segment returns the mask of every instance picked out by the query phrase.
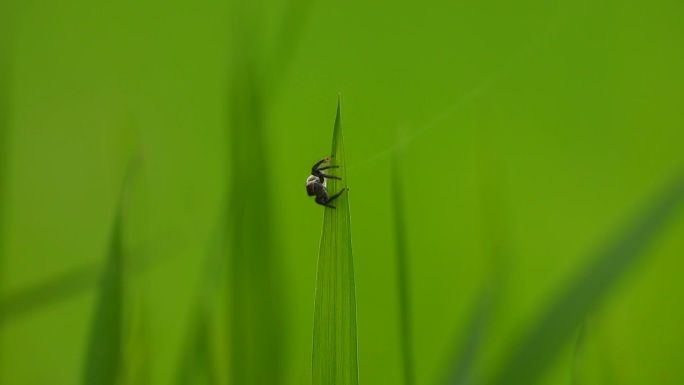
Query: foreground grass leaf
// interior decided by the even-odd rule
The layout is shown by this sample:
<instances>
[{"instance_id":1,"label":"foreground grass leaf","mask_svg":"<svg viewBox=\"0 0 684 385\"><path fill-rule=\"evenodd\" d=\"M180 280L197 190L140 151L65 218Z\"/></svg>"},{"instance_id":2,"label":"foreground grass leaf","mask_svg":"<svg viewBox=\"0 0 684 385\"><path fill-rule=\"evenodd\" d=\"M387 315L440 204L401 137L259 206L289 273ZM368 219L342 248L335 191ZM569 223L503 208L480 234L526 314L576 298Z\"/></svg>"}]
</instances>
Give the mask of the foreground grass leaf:
<instances>
[{"instance_id":1,"label":"foreground grass leaf","mask_svg":"<svg viewBox=\"0 0 684 385\"><path fill-rule=\"evenodd\" d=\"M676 180L651 203L649 207L606 248L598 253L591 264L583 271L559 295L537 321L514 347L501 369L489 383L511 385L536 383L552 363L566 343L577 330L588 311L592 309L644 253L646 249L664 229L684 199L684 174L680 174Z\"/></svg>"},{"instance_id":2,"label":"foreground grass leaf","mask_svg":"<svg viewBox=\"0 0 684 385\"><path fill-rule=\"evenodd\" d=\"M337 209L324 208L324 219L318 260L314 317L312 368L312 384L317 385L341 385L358 384L356 300L350 224L349 195L348 190L332 203ZM329 170L331 174L341 177L342 180L329 179L327 187L329 192L333 194L347 187L344 146L340 115L339 99L334 127L331 164L341 167Z\"/></svg>"}]
</instances>

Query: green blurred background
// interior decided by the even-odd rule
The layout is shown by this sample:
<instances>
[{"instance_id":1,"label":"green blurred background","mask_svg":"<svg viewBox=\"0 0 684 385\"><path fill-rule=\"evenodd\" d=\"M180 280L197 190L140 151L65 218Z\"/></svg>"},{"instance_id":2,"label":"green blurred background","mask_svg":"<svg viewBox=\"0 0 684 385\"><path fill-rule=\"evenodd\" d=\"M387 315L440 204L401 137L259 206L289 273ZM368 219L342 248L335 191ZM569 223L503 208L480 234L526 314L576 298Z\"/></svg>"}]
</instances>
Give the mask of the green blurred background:
<instances>
[{"instance_id":1,"label":"green blurred background","mask_svg":"<svg viewBox=\"0 0 684 385\"><path fill-rule=\"evenodd\" d=\"M88 382L89 346L98 345L93 328L103 301L101 274L119 241L125 258L122 308L113 313L123 321L122 354L131 378L117 383L200 383L201 364L190 369L192 381L181 378L189 359L196 320L206 317L207 355L215 383L228 383L231 377L231 299L241 295L228 274L211 264L222 258L249 262L260 255L234 255L235 244L265 243L272 260L267 275L246 277L248 289L262 280L277 282L260 299L277 292L278 384L310 383L313 298L323 209L305 195L304 182L313 163L329 153L337 96L341 92L357 288L359 373L362 384L402 384L402 370L391 175L393 157L399 157L408 262L416 384L443 383L469 335L472 312L491 289L497 292L493 313L477 343L476 378L487 378L501 365L512 346L595 254L622 230L684 166L684 2L581 1L295 2L201 1L48 2L3 0L0 9L0 290L4 307L0 315L0 384L76 384ZM684 279L684 213L680 210L656 240L589 313L539 382L547 384L684 384ZM273 370L265 357L263 371ZM247 212L233 216L238 206Z\"/></svg>"}]
</instances>

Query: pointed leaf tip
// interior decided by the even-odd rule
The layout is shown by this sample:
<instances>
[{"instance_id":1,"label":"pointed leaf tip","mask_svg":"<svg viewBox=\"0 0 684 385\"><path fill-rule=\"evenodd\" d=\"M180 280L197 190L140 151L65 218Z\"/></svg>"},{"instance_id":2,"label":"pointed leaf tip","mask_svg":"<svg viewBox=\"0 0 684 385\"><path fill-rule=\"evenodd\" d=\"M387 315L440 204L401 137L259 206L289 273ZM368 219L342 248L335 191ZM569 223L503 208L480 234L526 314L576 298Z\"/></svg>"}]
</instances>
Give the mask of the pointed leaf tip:
<instances>
[{"instance_id":1,"label":"pointed leaf tip","mask_svg":"<svg viewBox=\"0 0 684 385\"><path fill-rule=\"evenodd\" d=\"M356 299L351 236L348 192L344 191L333 203L336 209L326 208L324 212L324 219L318 260L314 318L312 363L312 384L317 385L358 385L356 305ZM333 133L332 156L331 165L338 165L339 168L330 169L330 174L339 176L342 180L328 179L328 192L334 194L347 188L346 165L340 114L340 104L338 99L338 105Z\"/></svg>"}]
</instances>

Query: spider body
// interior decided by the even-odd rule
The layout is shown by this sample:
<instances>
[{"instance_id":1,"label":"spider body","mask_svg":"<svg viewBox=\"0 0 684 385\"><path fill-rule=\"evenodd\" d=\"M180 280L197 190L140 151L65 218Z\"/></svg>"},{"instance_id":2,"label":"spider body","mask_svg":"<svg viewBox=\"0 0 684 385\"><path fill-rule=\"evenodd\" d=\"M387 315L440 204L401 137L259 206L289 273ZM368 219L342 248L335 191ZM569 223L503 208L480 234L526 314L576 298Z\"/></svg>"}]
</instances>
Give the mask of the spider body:
<instances>
[{"instance_id":1,"label":"spider body","mask_svg":"<svg viewBox=\"0 0 684 385\"><path fill-rule=\"evenodd\" d=\"M319 167L324 163L328 163L333 156L330 156L319 161L312 167L312 171L306 182L306 188L308 196L315 196L315 202L320 205L335 209L335 207L329 204L331 202L340 196L346 189L344 189L331 196L328 195L326 179L333 179L342 180L338 177L321 172L328 169L337 168L340 166L331 166Z\"/></svg>"}]
</instances>

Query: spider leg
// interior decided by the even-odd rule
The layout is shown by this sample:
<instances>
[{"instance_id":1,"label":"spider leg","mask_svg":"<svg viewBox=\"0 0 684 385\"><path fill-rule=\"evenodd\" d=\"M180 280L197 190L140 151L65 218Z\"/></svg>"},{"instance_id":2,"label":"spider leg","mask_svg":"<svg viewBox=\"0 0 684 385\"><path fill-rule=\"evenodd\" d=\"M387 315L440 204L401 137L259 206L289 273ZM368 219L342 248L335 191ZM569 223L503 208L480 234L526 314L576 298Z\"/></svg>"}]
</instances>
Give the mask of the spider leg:
<instances>
[{"instance_id":1,"label":"spider leg","mask_svg":"<svg viewBox=\"0 0 684 385\"><path fill-rule=\"evenodd\" d=\"M312 168L312 173L319 169L318 168L321 164L325 163L330 162L331 158L335 156L333 155L330 156L323 159L322 159L315 164Z\"/></svg>"},{"instance_id":2,"label":"spider leg","mask_svg":"<svg viewBox=\"0 0 684 385\"><path fill-rule=\"evenodd\" d=\"M320 205L334 209L335 209L335 207L328 204L329 200L326 192L326 194L317 195L315 202Z\"/></svg>"},{"instance_id":3,"label":"spider leg","mask_svg":"<svg viewBox=\"0 0 684 385\"><path fill-rule=\"evenodd\" d=\"M341 180L342 178L335 176L327 174L321 173L319 175L325 178L330 179L334 179Z\"/></svg>"},{"instance_id":4,"label":"spider leg","mask_svg":"<svg viewBox=\"0 0 684 385\"><path fill-rule=\"evenodd\" d=\"M326 203L327 203L331 202L337 198L343 193L347 190L348 190L347 188L343 188L342 190L332 196L327 199Z\"/></svg>"},{"instance_id":5,"label":"spider leg","mask_svg":"<svg viewBox=\"0 0 684 385\"><path fill-rule=\"evenodd\" d=\"M329 166L318 168L319 171L321 171L334 168L338 168L341 166L337 165L332 165L334 166Z\"/></svg>"}]
</instances>

